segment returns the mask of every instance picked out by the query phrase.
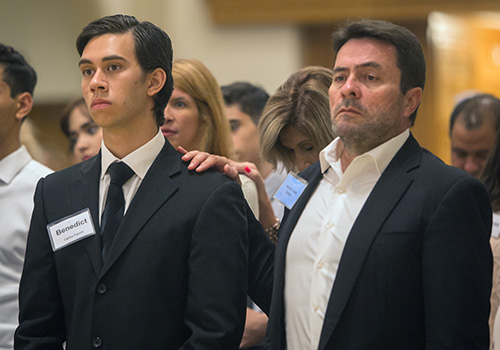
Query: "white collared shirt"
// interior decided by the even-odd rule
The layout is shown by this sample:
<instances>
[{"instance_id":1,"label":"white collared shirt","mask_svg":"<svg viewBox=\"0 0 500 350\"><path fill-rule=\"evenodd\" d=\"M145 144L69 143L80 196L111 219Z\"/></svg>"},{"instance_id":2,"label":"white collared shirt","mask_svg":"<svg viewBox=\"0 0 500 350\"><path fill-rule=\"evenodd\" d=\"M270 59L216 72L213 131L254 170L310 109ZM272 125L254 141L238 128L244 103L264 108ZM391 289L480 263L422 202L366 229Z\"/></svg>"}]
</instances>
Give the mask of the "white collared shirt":
<instances>
[{"instance_id":1,"label":"white collared shirt","mask_svg":"<svg viewBox=\"0 0 500 350\"><path fill-rule=\"evenodd\" d=\"M146 174L163 147L165 143L165 139L160 130L155 137L142 146L121 159L125 163L134 171L134 175L122 186L125 202L124 214L126 212ZM99 192L99 207L100 211L99 215L100 221L105 207L105 203L110 182L110 176L107 171L110 164L120 160L113 155L103 142L101 148L101 172Z\"/></svg>"},{"instance_id":2,"label":"white collared shirt","mask_svg":"<svg viewBox=\"0 0 500 350\"><path fill-rule=\"evenodd\" d=\"M0 240L0 349L12 349L14 331L18 324L18 289L23 266L26 244L33 207L33 197L38 180L52 172L52 170L32 159L25 147L21 147L0 160L0 221L1 225Z\"/></svg>"},{"instance_id":3,"label":"white collared shirt","mask_svg":"<svg viewBox=\"0 0 500 350\"><path fill-rule=\"evenodd\" d=\"M296 350L317 349L329 299L344 246L350 231L366 200L388 164L409 137L409 129L370 151L354 158L343 174L340 159L336 154L341 154L341 144L338 137L320 152L320 163L323 176L300 217L293 231L287 247L284 296L285 300L285 318L288 350Z\"/></svg>"}]
</instances>

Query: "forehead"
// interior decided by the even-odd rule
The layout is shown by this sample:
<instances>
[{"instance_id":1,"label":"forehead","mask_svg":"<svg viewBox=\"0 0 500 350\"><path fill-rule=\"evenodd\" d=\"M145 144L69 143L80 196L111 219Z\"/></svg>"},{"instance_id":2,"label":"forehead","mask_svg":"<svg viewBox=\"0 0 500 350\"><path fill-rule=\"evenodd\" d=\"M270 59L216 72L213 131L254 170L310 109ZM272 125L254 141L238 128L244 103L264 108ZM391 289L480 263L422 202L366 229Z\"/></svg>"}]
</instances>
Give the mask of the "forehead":
<instances>
[{"instance_id":1,"label":"forehead","mask_svg":"<svg viewBox=\"0 0 500 350\"><path fill-rule=\"evenodd\" d=\"M467 129L463 121L457 120L453 127L451 135L451 142L453 146L462 148L468 151L475 151L479 149L491 149L494 144L496 135L494 123L491 121L485 121L480 127L470 130Z\"/></svg>"},{"instance_id":2,"label":"forehead","mask_svg":"<svg viewBox=\"0 0 500 350\"><path fill-rule=\"evenodd\" d=\"M135 55L135 45L133 36L131 32L119 34L106 34L95 37L89 40L82 53L81 60L100 61L109 57L118 56L130 61L137 61Z\"/></svg>"},{"instance_id":3,"label":"forehead","mask_svg":"<svg viewBox=\"0 0 500 350\"><path fill-rule=\"evenodd\" d=\"M391 44L378 39L370 38L362 38L358 39L351 39L344 44L337 53L334 68L343 67L353 67L362 66L368 63L376 63L383 68L397 68L396 48Z\"/></svg>"}]
</instances>

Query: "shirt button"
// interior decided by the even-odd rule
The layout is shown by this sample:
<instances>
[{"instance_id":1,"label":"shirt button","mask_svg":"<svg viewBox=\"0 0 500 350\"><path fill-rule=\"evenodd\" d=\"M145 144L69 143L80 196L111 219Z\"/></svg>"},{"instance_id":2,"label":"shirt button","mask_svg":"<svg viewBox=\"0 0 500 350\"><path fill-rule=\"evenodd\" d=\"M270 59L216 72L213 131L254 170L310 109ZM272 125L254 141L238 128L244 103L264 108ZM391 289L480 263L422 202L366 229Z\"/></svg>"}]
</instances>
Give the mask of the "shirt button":
<instances>
[{"instance_id":1,"label":"shirt button","mask_svg":"<svg viewBox=\"0 0 500 350\"><path fill-rule=\"evenodd\" d=\"M319 306L318 305L314 305L313 308L313 309L315 312L319 310Z\"/></svg>"},{"instance_id":2,"label":"shirt button","mask_svg":"<svg viewBox=\"0 0 500 350\"><path fill-rule=\"evenodd\" d=\"M338 192L341 193L341 194L346 192L346 188L342 186L338 187Z\"/></svg>"},{"instance_id":3,"label":"shirt button","mask_svg":"<svg viewBox=\"0 0 500 350\"><path fill-rule=\"evenodd\" d=\"M322 269L324 267L324 263L322 261L318 263L317 267L320 269Z\"/></svg>"},{"instance_id":4,"label":"shirt button","mask_svg":"<svg viewBox=\"0 0 500 350\"><path fill-rule=\"evenodd\" d=\"M107 291L107 286L104 284L99 284L97 288L97 293L102 294L106 293Z\"/></svg>"},{"instance_id":5,"label":"shirt button","mask_svg":"<svg viewBox=\"0 0 500 350\"><path fill-rule=\"evenodd\" d=\"M102 346L102 339L100 337L96 337L92 339L92 343L93 347L97 348Z\"/></svg>"},{"instance_id":6,"label":"shirt button","mask_svg":"<svg viewBox=\"0 0 500 350\"><path fill-rule=\"evenodd\" d=\"M326 226L329 230L330 229L334 227L334 224L330 222L328 222Z\"/></svg>"}]
</instances>

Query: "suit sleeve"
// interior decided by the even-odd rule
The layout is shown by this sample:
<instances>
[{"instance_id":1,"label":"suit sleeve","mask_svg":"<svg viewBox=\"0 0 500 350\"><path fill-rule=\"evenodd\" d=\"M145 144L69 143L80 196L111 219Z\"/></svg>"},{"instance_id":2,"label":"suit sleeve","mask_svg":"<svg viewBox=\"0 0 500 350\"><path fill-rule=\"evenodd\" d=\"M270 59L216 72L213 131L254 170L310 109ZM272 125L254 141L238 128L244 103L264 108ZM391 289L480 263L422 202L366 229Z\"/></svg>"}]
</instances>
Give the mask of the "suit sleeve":
<instances>
[{"instance_id":1,"label":"suit sleeve","mask_svg":"<svg viewBox=\"0 0 500 350\"><path fill-rule=\"evenodd\" d=\"M29 230L25 260L20 285L19 300L20 308L19 319L20 323L15 334L15 350L42 349L63 349L62 344L65 339L64 315L52 250L46 227L47 223L44 207L43 184L45 180L41 179L38 183L34 198L35 203Z\"/></svg>"},{"instance_id":2,"label":"suit sleeve","mask_svg":"<svg viewBox=\"0 0 500 350\"><path fill-rule=\"evenodd\" d=\"M488 324L492 269L492 257L489 241L492 217L489 199L481 183L472 178L465 178L454 184L448 191L437 208L425 232L422 255L422 268L425 309L426 341L425 349L451 349L458 350L489 349L489 331Z\"/></svg>"},{"instance_id":3,"label":"suit sleeve","mask_svg":"<svg viewBox=\"0 0 500 350\"><path fill-rule=\"evenodd\" d=\"M242 334L245 320L247 288L248 239L247 234L246 205L239 186L232 182L225 182L216 189L209 197L200 212L193 231L188 265L188 289L187 304L185 314L185 323L191 331L191 335L181 349L238 349Z\"/></svg>"}]
</instances>

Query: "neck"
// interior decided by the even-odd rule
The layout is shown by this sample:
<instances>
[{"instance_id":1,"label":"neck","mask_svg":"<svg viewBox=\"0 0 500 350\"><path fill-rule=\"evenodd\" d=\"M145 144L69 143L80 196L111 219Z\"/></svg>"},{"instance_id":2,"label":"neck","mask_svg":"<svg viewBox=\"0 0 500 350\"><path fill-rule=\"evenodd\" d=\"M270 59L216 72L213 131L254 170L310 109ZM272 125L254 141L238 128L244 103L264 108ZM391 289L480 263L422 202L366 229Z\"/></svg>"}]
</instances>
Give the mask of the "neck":
<instances>
[{"instance_id":1,"label":"neck","mask_svg":"<svg viewBox=\"0 0 500 350\"><path fill-rule=\"evenodd\" d=\"M112 154L117 158L122 159L148 142L158 133L158 128L155 123L155 126L146 127L135 130L124 131L110 130L103 129L103 142Z\"/></svg>"},{"instance_id":2,"label":"neck","mask_svg":"<svg viewBox=\"0 0 500 350\"><path fill-rule=\"evenodd\" d=\"M19 133L15 134L9 135L4 135L4 139L0 141L0 160L1 160L10 154L18 149L21 145L19 137Z\"/></svg>"},{"instance_id":3,"label":"neck","mask_svg":"<svg viewBox=\"0 0 500 350\"><path fill-rule=\"evenodd\" d=\"M266 177L270 175L273 170L273 166L269 163L263 161L259 163L258 169L263 179L268 178Z\"/></svg>"}]
</instances>

